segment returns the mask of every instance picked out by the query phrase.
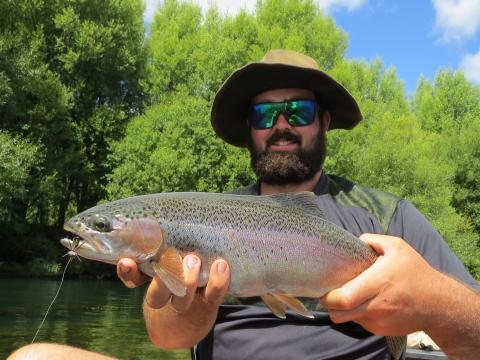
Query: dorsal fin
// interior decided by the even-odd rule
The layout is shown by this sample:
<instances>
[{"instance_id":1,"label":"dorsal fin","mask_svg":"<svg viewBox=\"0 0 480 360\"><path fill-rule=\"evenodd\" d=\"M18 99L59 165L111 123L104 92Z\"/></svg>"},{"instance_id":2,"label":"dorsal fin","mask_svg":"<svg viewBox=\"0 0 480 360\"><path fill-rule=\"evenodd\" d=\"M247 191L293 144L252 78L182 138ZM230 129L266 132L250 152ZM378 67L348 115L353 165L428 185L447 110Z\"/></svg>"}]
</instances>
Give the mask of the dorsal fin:
<instances>
[{"instance_id":1,"label":"dorsal fin","mask_svg":"<svg viewBox=\"0 0 480 360\"><path fill-rule=\"evenodd\" d=\"M316 195L312 192L306 191L301 192L293 192L270 194L272 195L265 195L273 200L274 200L287 206L295 207L301 210L310 214L318 217L325 218L323 212L318 204Z\"/></svg>"}]
</instances>

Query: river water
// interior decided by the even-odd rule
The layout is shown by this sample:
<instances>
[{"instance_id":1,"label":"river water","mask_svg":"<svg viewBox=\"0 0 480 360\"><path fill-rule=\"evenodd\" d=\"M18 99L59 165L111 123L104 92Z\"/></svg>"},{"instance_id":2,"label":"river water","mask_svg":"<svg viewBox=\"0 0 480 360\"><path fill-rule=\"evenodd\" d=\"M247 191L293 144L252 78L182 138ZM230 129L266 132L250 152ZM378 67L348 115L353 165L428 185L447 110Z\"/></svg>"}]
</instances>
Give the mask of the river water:
<instances>
[{"instance_id":1,"label":"river water","mask_svg":"<svg viewBox=\"0 0 480 360\"><path fill-rule=\"evenodd\" d=\"M129 289L123 286L120 281L78 280L66 279L58 297L37 337L36 342L52 342L70 345L124 359L170 359L181 360L190 359L189 351L164 351L154 348L151 344L146 333L141 310L141 305L145 288ZM0 359L4 358L15 349L23 345L30 343L47 309L57 290L60 281L47 279L0 279Z\"/></svg>"}]
</instances>

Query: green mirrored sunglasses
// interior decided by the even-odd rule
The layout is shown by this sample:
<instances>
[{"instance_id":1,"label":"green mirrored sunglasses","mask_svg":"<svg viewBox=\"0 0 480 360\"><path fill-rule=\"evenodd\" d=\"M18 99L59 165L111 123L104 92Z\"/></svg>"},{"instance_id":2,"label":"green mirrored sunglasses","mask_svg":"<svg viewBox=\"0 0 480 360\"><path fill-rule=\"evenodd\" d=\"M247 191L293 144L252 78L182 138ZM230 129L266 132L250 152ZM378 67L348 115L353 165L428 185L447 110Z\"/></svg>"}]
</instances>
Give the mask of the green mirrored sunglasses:
<instances>
[{"instance_id":1,"label":"green mirrored sunglasses","mask_svg":"<svg viewBox=\"0 0 480 360\"><path fill-rule=\"evenodd\" d=\"M254 104L250 107L248 120L250 125L251 126L256 129L269 129L273 127L280 113L284 114L288 122L292 126L306 126L311 124L314 122L317 109L317 104L315 100L311 99L295 99L282 102L267 102Z\"/></svg>"}]
</instances>

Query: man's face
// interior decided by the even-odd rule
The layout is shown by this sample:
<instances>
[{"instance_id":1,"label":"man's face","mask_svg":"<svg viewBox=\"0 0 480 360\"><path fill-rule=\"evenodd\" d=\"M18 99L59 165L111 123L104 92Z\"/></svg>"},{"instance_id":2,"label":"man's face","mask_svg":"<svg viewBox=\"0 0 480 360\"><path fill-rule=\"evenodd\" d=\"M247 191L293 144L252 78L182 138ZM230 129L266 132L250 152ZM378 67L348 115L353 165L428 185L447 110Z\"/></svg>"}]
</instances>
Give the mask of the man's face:
<instances>
[{"instance_id":1,"label":"man's face","mask_svg":"<svg viewBox=\"0 0 480 360\"><path fill-rule=\"evenodd\" d=\"M249 147L253 169L260 181L272 184L280 185L297 183L309 180L321 169L326 153L326 134L330 120L329 112L324 112L320 120L318 110L314 121L311 125L294 127L289 124L283 113L279 114L278 118L271 129L257 129L251 128L251 137ZM303 89L276 89L261 93L253 98L252 104L264 102L279 102L297 99L315 99L313 92Z\"/></svg>"}]
</instances>

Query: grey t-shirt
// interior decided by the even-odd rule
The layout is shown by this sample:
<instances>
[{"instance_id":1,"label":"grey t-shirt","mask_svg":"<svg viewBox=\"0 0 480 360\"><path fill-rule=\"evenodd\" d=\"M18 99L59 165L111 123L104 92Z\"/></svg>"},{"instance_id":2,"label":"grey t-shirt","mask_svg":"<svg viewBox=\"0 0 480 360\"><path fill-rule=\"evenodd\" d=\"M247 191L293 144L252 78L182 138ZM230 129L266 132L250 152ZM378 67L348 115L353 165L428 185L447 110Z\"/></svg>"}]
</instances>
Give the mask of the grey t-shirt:
<instances>
[{"instance_id":1,"label":"grey t-shirt","mask_svg":"<svg viewBox=\"0 0 480 360\"><path fill-rule=\"evenodd\" d=\"M353 322L338 324L332 323L327 313L320 309L316 300L310 298L307 305L315 310L315 319L309 319L287 312L287 319L283 320L275 317L268 308L258 305L257 298L243 299L242 305L222 305L214 327L208 336L195 347L193 354L196 359L328 359L392 359L385 338L372 334ZM462 263L452 252L439 234L411 203L389 194L362 187L339 177L323 175L314 191L325 218L358 236L364 233L383 233L403 238L411 245L434 267L466 283L480 291L480 286L465 269ZM241 194L258 194L258 184L234 191Z\"/></svg>"}]
</instances>

